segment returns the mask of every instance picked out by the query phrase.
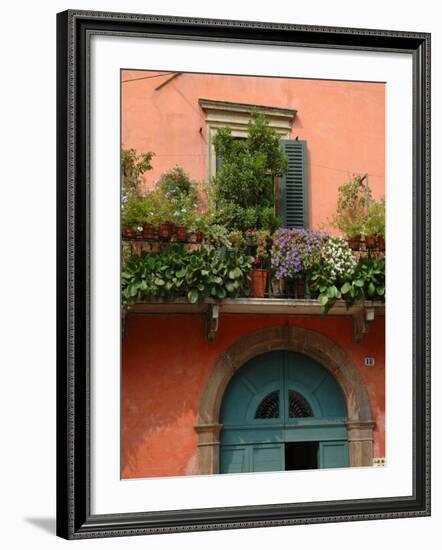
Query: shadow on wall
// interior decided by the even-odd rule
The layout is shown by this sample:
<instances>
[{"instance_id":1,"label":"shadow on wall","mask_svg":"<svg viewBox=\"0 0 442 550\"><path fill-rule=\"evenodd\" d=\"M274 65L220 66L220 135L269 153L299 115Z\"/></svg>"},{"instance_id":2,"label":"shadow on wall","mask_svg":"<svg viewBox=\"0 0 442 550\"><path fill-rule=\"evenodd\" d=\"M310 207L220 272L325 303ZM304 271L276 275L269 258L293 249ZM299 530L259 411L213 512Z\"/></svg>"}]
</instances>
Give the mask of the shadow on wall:
<instances>
[{"instance_id":1,"label":"shadow on wall","mask_svg":"<svg viewBox=\"0 0 442 550\"><path fill-rule=\"evenodd\" d=\"M202 386L205 379L205 367L207 358L203 361L198 351L201 347L200 335L204 333L204 321L194 330L182 331L182 319L176 326L173 318L166 319L134 316L128 323L124 349L124 361L122 371L122 442L121 453L123 477L149 477L159 475L182 475L195 473L196 434L194 430Z\"/></svg>"}]
</instances>

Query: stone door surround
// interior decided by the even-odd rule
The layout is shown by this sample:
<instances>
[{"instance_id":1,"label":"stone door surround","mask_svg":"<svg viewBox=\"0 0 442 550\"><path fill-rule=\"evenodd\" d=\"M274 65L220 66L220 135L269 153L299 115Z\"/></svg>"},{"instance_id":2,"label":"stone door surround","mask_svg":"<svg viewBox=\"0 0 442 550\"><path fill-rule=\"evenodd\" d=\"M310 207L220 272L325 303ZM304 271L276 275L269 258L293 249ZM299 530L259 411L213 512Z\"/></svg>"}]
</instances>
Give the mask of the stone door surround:
<instances>
[{"instance_id":1,"label":"stone door surround","mask_svg":"<svg viewBox=\"0 0 442 550\"><path fill-rule=\"evenodd\" d=\"M361 375L344 350L329 338L316 332L299 327L284 325L257 330L240 338L220 355L206 382L200 403L197 425L195 429L198 435L198 474L219 474L219 451L220 443L219 436L222 426L219 421L221 405L224 393L231 378L239 368L253 358L270 351L285 350L301 353L315 360L329 371L334 376L341 388L346 402L348 419L347 423L349 444L350 466L373 466L373 433L374 423L367 391Z\"/></svg>"}]
</instances>

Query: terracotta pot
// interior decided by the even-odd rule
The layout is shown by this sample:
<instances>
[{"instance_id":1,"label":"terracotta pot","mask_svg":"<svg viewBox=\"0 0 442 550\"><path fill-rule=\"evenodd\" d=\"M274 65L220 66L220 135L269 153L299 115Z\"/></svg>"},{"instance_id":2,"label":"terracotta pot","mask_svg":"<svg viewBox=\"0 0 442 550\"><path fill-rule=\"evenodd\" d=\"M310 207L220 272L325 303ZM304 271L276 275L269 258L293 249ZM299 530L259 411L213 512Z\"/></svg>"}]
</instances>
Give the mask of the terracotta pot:
<instances>
[{"instance_id":1,"label":"terracotta pot","mask_svg":"<svg viewBox=\"0 0 442 550\"><path fill-rule=\"evenodd\" d=\"M173 224L170 222L164 222L159 225L159 235L160 239L165 240L169 240L171 237L173 233Z\"/></svg>"},{"instance_id":2,"label":"terracotta pot","mask_svg":"<svg viewBox=\"0 0 442 550\"><path fill-rule=\"evenodd\" d=\"M251 274L250 285L250 289L252 297L257 298L264 298L267 284L267 280L268 274L267 270L263 269L252 269Z\"/></svg>"},{"instance_id":3,"label":"terracotta pot","mask_svg":"<svg viewBox=\"0 0 442 550\"><path fill-rule=\"evenodd\" d=\"M285 291L285 287L284 286L285 282L284 279L278 279L274 278L272 281L272 294L277 297L280 296L284 296Z\"/></svg>"},{"instance_id":4,"label":"terracotta pot","mask_svg":"<svg viewBox=\"0 0 442 550\"><path fill-rule=\"evenodd\" d=\"M137 233L135 229L131 227L127 226L126 226L124 227L123 228L123 236L126 238L135 238Z\"/></svg>"},{"instance_id":5,"label":"terracotta pot","mask_svg":"<svg viewBox=\"0 0 442 550\"><path fill-rule=\"evenodd\" d=\"M377 243L376 242L377 240L375 236L371 235L365 237L365 245L367 249L373 249L375 248Z\"/></svg>"},{"instance_id":6,"label":"terracotta pot","mask_svg":"<svg viewBox=\"0 0 442 550\"><path fill-rule=\"evenodd\" d=\"M183 225L177 225L176 228L176 234L177 240L182 241L186 241L188 236L187 231L187 226Z\"/></svg>"},{"instance_id":7,"label":"terracotta pot","mask_svg":"<svg viewBox=\"0 0 442 550\"><path fill-rule=\"evenodd\" d=\"M383 236L378 236L377 240L378 244L379 251L384 252L385 250L385 240Z\"/></svg>"},{"instance_id":8,"label":"terracotta pot","mask_svg":"<svg viewBox=\"0 0 442 550\"><path fill-rule=\"evenodd\" d=\"M143 224L143 237L146 239L150 240L154 240L155 238L155 229L154 225L150 224Z\"/></svg>"},{"instance_id":9,"label":"terracotta pot","mask_svg":"<svg viewBox=\"0 0 442 550\"><path fill-rule=\"evenodd\" d=\"M302 278L299 278L295 279L294 284L294 295L295 299L304 299L305 297L305 280L302 276Z\"/></svg>"},{"instance_id":10,"label":"terracotta pot","mask_svg":"<svg viewBox=\"0 0 442 550\"><path fill-rule=\"evenodd\" d=\"M355 236L348 239L348 241L347 241L349 246L352 250L357 251L360 249L361 236L359 235L360 236Z\"/></svg>"}]
</instances>

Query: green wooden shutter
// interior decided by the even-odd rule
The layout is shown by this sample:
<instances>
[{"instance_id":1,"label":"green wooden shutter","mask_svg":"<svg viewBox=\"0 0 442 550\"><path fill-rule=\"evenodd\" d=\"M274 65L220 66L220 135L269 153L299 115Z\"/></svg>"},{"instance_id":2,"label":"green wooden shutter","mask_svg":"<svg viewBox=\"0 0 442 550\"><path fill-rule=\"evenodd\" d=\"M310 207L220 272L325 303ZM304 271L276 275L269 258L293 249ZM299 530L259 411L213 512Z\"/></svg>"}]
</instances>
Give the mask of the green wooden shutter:
<instances>
[{"instance_id":1,"label":"green wooden shutter","mask_svg":"<svg viewBox=\"0 0 442 550\"><path fill-rule=\"evenodd\" d=\"M281 144L288 159L288 168L287 172L281 179L281 185L280 189L281 199L281 215L283 219L284 227L292 228L301 227L308 228L308 222L307 170L306 153L307 155L306 141L296 140L281 140Z\"/></svg>"}]
</instances>

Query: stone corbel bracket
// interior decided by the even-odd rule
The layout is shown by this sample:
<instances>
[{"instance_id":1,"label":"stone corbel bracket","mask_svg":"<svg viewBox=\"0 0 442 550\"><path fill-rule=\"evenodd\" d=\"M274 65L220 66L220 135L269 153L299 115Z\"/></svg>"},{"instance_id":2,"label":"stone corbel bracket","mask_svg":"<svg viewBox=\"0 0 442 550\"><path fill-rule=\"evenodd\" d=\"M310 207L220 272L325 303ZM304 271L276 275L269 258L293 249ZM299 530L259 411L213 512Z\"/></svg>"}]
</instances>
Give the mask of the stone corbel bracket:
<instances>
[{"instance_id":1,"label":"stone corbel bracket","mask_svg":"<svg viewBox=\"0 0 442 550\"><path fill-rule=\"evenodd\" d=\"M206 321L206 339L211 342L215 340L218 332L219 322L219 304L210 304L207 312Z\"/></svg>"},{"instance_id":2,"label":"stone corbel bracket","mask_svg":"<svg viewBox=\"0 0 442 550\"><path fill-rule=\"evenodd\" d=\"M364 336L369 330L369 326L370 322L374 320L375 316L375 309L365 305L361 305L356 307L352 314L353 336L353 340L357 343L361 342Z\"/></svg>"}]
</instances>

